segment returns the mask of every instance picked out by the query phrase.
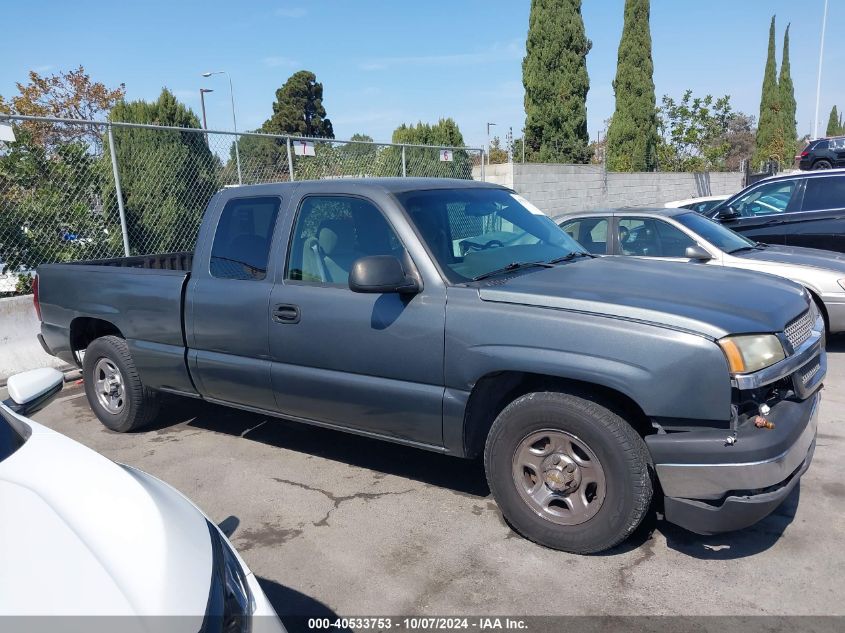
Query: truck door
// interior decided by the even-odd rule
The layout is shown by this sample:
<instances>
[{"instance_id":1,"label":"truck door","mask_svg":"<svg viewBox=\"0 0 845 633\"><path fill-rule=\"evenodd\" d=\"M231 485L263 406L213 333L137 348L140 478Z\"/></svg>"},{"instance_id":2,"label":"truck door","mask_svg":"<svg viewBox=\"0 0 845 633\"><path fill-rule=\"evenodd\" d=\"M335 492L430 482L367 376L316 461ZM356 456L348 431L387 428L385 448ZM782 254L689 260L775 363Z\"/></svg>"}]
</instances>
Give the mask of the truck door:
<instances>
[{"instance_id":1,"label":"truck door","mask_svg":"<svg viewBox=\"0 0 845 633\"><path fill-rule=\"evenodd\" d=\"M209 399L270 410L276 407L271 387L267 313L274 272L269 253L281 201L276 195L225 198L214 212L218 218L210 218L210 226L200 238L201 247L188 286L186 298L186 328L189 352L188 362L200 393Z\"/></svg>"},{"instance_id":2,"label":"truck door","mask_svg":"<svg viewBox=\"0 0 845 633\"><path fill-rule=\"evenodd\" d=\"M280 413L320 423L442 447L443 367L446 293L442 280L424 280L424 291L416 295L355 293L348 288L348 277L353 261L365 255L393 255L401 259L406 256L406 246L379 206L369 199L343 194L306 195L296 202L289 251L270 298L270 352L272 360L271 381ZM386 197L379 204L397 204Z\"/></svg>"}]
</instances>

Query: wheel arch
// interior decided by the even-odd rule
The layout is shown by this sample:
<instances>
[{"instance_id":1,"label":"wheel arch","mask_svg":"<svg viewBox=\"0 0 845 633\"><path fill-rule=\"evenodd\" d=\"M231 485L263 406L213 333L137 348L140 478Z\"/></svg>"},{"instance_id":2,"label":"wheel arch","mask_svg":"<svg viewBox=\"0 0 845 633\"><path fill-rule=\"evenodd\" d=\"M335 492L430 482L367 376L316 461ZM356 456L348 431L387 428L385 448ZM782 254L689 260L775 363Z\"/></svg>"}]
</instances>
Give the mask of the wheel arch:
<instances>
[{"instance_id":1,"label":"wheel arch","mask_svg":"<svg viewBox=\"0 0 845 633\"><path fill-rule=\"evenodd\" d=\"M521 396L536 391L554 391L570 393L601 404L612 410L629 423L642 436L654 432L650 419L632 397L612 387L591 382L566 377L520 371L500 371L486 374L475 383L468 399L464 414L463 431L463 447L465 456L473 458L481 454L488 434L495 419L506 406Z\"/></svg>"},{"instance_id":2,"label":"wheel arch","mask_svg":"<svg viewBox=\"0 0 845 633\"><path fill-rule=\"evenodd\" d=\"M85 350L95 339L105 336L111 335L126 339L117 326L109 321L93 317L76 317L71 321L69 331L71 350L77 360L77 364L81 366L78 357L78 352Z\"/></svg>"}]
</instances>

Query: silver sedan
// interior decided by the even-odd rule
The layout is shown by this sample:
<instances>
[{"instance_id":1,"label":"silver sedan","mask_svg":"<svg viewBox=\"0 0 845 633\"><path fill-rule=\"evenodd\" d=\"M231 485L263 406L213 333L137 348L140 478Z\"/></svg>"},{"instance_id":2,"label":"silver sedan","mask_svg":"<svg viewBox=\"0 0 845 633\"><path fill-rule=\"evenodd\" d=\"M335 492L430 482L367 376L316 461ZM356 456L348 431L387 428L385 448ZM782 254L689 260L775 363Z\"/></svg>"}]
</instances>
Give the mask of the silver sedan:
<instances>
[{"instance_id":1,"label":"silver sedan","mask_svg":"<svg viewBox=\"0 0 845 633\"><path fill-rule=\"evenodd\" d=\"M684 209L648 208L624 208L560 215L554 220L592 254L636 257L705 265L736 267L781 276L803 285L811 294L823 313L829 332L833 333L845 331L845 254L822 250L757 243L697 213Z\"/></svg>"}]
</instances>

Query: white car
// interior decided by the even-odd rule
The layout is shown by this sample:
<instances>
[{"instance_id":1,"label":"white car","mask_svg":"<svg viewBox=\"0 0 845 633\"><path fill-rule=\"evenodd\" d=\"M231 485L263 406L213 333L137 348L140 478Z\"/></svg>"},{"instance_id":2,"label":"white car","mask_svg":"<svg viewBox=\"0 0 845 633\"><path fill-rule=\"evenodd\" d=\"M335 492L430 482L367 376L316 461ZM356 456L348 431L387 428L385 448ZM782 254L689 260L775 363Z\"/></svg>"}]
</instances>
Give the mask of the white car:
<instances>
[{"instance_id":1,"label":"white car","mask_svg":"<svg viewBox=\"0 0 845 633\"><path fill-rule=\"evenodd\" d=\"M762 244L755 242L700 214L685 209L646 208L628 208L597 210L559 216L554 220L592 255L624 256L738 268L776 275L800 284L808 290L824 317L829 333L845 332L845 254L809 248Z\"/></svg>"},{"instance_id":2,"label":"white car","mask_svg":"<svg viewBox=\"0 0 845 633\"><path fill-rule=\"evenodd\" d=\"M76 442L25 417L43 406L62 389L63 374L47 367L12 376L7 383L10 398L0 405L0 578L0 616L55 616L134 616L120 619L120 630L249 631L284 632L284 628L254 576L217 526L178 491L152 476L129 466L117 464ZM27 624L27 618L13 618L11 622ZM151 619L145 616L183 616Z\"/></svg>"},{"instance_id":3,"label":"white car","mask_svg":"<svg viewBox=\"0 0 845 633\"><path fill-rule=\"evenodd\" d=\"M711 196L692 198L668 202L663 205L666 208L686 208L700 213L704 213L710 210L729 197L729 195L713 195Z\"/></svg>"}]
</instances>

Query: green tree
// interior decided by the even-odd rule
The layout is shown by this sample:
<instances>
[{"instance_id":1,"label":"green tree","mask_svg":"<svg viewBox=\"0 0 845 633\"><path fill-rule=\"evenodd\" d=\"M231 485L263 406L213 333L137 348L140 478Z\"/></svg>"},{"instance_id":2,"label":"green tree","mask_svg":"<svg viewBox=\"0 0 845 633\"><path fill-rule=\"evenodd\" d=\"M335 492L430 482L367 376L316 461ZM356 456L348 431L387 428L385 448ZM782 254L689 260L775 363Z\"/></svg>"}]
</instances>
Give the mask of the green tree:
<instances>
[{"instance_id":1,"label":"green tree","mask_svg":"<svg viewBox=\"0 0 845 633\"><path fill-rule=\"evenodd\" d=\"M767 160L774 159L783 162L786 154L784 144L784 126L782 110L782 99L778 85L776 61L775 26L775 17L772 16L769 33L768 51L762 88L760 107L760 113L756 139L756 147L753 159L755 168Z\"/></svg>"},{"instance_id":2,"label":"green tree","mask_svg":"<svg viewBox=\"0 0 845 633\"><path fill-rule=\"evenodd\" d=\"M430 145L435 147L428 148L411 146L405 148L406 176L472 178L472 163L467 152L462 149L454 150L452 161L442 161L438 147L463 147L464 139L456 122L450 118L442 118L435 125L419 122L415 125L402 124L394 130L391 141L395 144L418 145ZM377 174L384 176L402 176L402 149L398 147L389 147L379 152Z\"/></svg>"},{"instance_id":3,"label":"green tree","mask_svg":"<svg viewBox=\"0 0 845 633\"><path fill-rule=\"evenodd\" d=\"M488 160L490 164L500 164L508 162L508 153L506 149L501 146L501 141L498 136L494 136L491 141L488 153Z\"/></svg>"},{"instance_id":4,"label":"green tree","mask_svg":"<svg viewBox=\"0 0 845 633\"><path fill-rule=\"evenodd\" d=\"M700 171L723 170L730 147L726 138L733 115L729 96L714 99L710 94L702 98L694 97L691 90L687 90L679 102L666 95L662 98L662 105L658 116L661 141L659 148L660 165L662 169L678 171Z\"/></svg>"},{"instance_id":5,"label":"green tree","mask_svg":"<svg viewBox=\"0 0 845 633\"><path fill-rule=\"evenodd\" d=\"M650 0L626 0L623 30L618 52L617 74L613 84L616 98L615 110L607 135L607 169L614 171L648 171L655 168L658 140L650 26Z\"/></svg>"},{"instance_id":6,"label":"green tree","mask_svg":"<svg viewBox=\"0 0 845 633\"><path fill-rule=\"evenodd\" d=\"M778 83L780 92L784 151L783 157L785 163L790 163L798 148L798 140L796 116L797 106L794 91L794 86L791 78L790 55L790 44L789 35L790 25L787 25L784 37L781 68Z\"/></svg>"},{"instance_id":7,"label":"green tree","mask_svg":"<svg viewBox=\"0 0 845 633\"><path fill-rule=\"evenodd\" d=\"M273 114L262 126L262 131L271 134L284 134L324 138L334 138L333 126L322 103L323 97L323 84L316 81L316 75L310 71L302 70L293 74L275 94L277 100L272 104Z\"/></svg>"},{"instance_id":8,"label":"green tree","mask_svg":"<svg viewBox=\"0 0 845 633\"><path fill-rule=\"evenodd\" d=\"M197 132L114 127L114 136L131 249L135 253L188 250L194 246L201 218L208 201L219 187L220 161L208 148L204 134ZM164 88L156 102L136 101L118 103L111 111L109 120L117 121L201 129L196 115L176 99L172 92Z\"/></svg>"},{"instance_id":9,"label":"green tree","mask_svg":"<svg viewBox=\"0 0 845 633\"><path fill-rule=\"evenodd\" d=\"M837 106L835 104L831 110L826 130L826 136L835 136L843 133L840 117L837 110Z\"/></svg>"},{"instance_id":10,"label":"green tree","mask_svg":"<svg viewBox=\"0 0 845 633\"><path fill-rule=\"evenodd\" d=\"M581 10L582 0L532 0L529 19L529 28L523 65L524 104L526 115L525 139L528 152L532 159L544 162L587 162L589 157L586 100L590 84L585 59L593 44L586 36Z\"/></svg>"}]
</instances>

